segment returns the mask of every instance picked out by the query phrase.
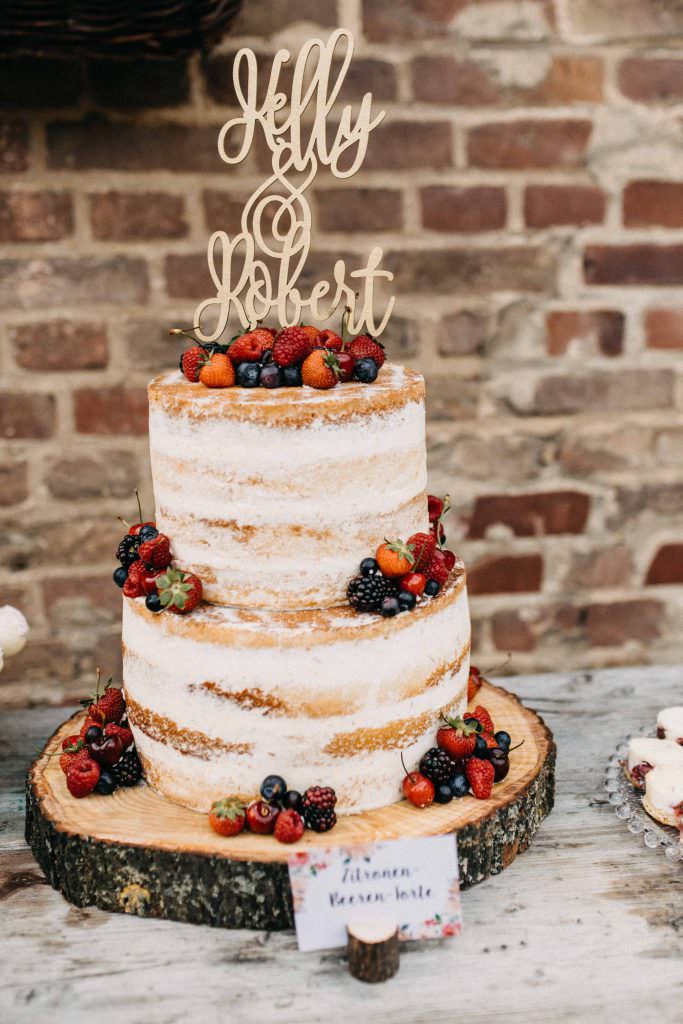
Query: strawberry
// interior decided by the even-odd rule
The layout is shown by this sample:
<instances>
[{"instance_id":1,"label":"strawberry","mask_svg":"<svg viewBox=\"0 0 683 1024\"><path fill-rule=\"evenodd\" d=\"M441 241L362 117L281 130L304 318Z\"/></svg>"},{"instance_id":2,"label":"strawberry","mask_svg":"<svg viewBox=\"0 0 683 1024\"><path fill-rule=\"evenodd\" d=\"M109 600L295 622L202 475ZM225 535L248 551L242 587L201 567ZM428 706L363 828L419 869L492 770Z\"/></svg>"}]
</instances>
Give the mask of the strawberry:
<instances>
[{"instance_id":1,"label":"strawberry","mask_svg":"<svg viewBox=\"0 0 683 1024\"><path fill-rule=\"evenodd\" d=\"M118 724L114 722L108 722L104 728L104 736L115 736L119 738L124 752L135 741L132 732L126 723Z\"/></svg>"},{"instance_id":2,"label":"strawberry","mask_svg":"<svg viewBox=\"0 0 683 1024\"><path fill-rule=\"evenodd\" d=\"M202 586L201 581L196 575L177 569L169 569L157 578L157 587L162 607L178 614L186 614L193 610L199 603L202 597Z\"/></svg>"},{"instance_id":3,"label":"strawberry","mask_svg":"<svg viewBox=\"0 0 683 1024\"><path fill-rule=\"evenodd\" d=\"M385 363L385 355L384 346L368 335L360 335L353 340L346 348L354 357L357 361L363 358L372 358L379 369Z\"/></svg>"},{"instance_id":4,"label":"strawberry","mask_svg":"<svg viewBox=\"0 0 683 1024\"><path fill-rule=\"evenodd\" d=\"M140 545L138 549L138 554L139 558L147 567L155 569L164 569L171 563L170 544L169 538L160 532L154 539L145 542Z\"/></svg>"},{"instance_id":5,"label":"strawberry","mask_svg":"<svg viewBox=\"0 0 683 1024\"><path fill-rule=\"evenodd\" d=\"M124 596L131 598L142 597L144 593L143 584L143 580L148 570L144 563L138 558L129 568L127 577L122 589Z\"/></svg>"},{"instance_id":6,"label":"strawberry","mask_svg":"<svg viewBox=\"0 0 683 1024\"><path fill-rule=\"evenodd\" d=\"M436 541L433 535L429 533L416 533L409 537L407 543L412 552L414 561L413 568L414 572L422 573L426 571L430 564L436 548Z\"/></svg>"},{"instance_id":7,"label":"strawberry","mask_svg":"<svg viewBox=\"0 0 683 1024\"><path fill-rule=\"evenodd\" d=\"M209 823L214 832L222 836L230 837L238 834L244 830L246 818L245 805L237 798L224 798L213 803L209 815Z\"/></svg>"},{"instance_id":8,"label":"strawberry","mask_svg":"<svg viewBox=\"0 0 683 1024\"><path fill-rule=\"evenodd\" d=\"M320 332L320 342L329 350L337 352L341 352L343 348L343 339L336 333L328 328Z\"/></svg>"},{"instance_id":9,"label":"strawberry","mask_svg":"<svg viewBox=\"0 0 683 1024\"><path fill-rule=\"evenodd\" d=\"M489 750L499 747L494 735L491 732L485 731L480 734L482 738L485 742Z\"/></svg>"},{"instance_id":10,"label":"strawberry","mask_svg":"<svg viewBox=\"0 0 683 1024\"><path fill-rule=\"evenodd\" d=\"M180 369L189 382L196 383L199 379L199 374L202 367L205 364L209 357L206 350L200 346L193 346L182 354L180 358Z\"/></svg>"},{"instance_id":11,"label":"strawberry","mask_svg":"<svg viewBox=\"0 0 683 1024\"><path fill-rule=\"evenodd\" d=\"M81 738L84 738L86 731L91 726L102 728L104 724L104 717L102 712L98 712L92 705L84 721L79 734Z\"/></svg>"},{"instance_id":12,"label":"strawberry","mask_svg":"<svg viewBox=\"0 0 683 1024\"><path fill-rule=\"evenodd\" d=\"M490 761L474 757L472 757L466 762L465 770L473 795L478 799L487 799L491 796L494 780L495 773L493 764Z\"/></svg>"},{"instance_id":13,"label":"strawberry","mask_svg":"<svg viewBox=\"0 0 683 1024\"><path fill-rule=\"evenodd\" d=\"M430 524L440 519L444 509L444 501L439 497L432 495L428 495L428 513Z\"/></svg>"},{"instance_id":14,"label":"strawberry","mask_svg":"<svg viewBox=\"0 0 683 1024\"><path fill-rule=\"evenodd\" d=\"M276 820L274 830L274 836L279 842L289 844L293 843L299 840L303 834L304 830L304 823L300 814L295 809L290 809L281 811Z\"/></svg>"},{"instance_id":15,"label":"strawberry","mask_svg":"<svg viewBox=\"0 0 683 1024\"><path fill-rule=\"evenodd\" d=\"M305 358L302 367L302 378L303 384L318 389L325 390L336 386L341 372L337 358L335 354L325 349L316 349Z\"/></svg>"},{"instance_id":16,"label":"strawberry","mask_svg":"<svg viewBox=\"0 0 683 1024\"><path fill-rule=\"evenodd\" d=\"M470 666L470 671L468 681L468 703L473 700L481 687L482 681L479 669L475 666Z\"/></svg>"},{"instance_id":17,"label":"strawberry","mask_svg":"<svg viewBox=\"0 0 683 1024\"><path fill-rule=\"evenodd\" d=\"M492 734L495 732L495 728L489 712L483 706L477 705L474 710L468 713L468 717L475 719L481 724L483 732Z\"/></svg>"},{"instance_id":18,"label":"strawberry","mask_svg":"<svg viewBox=\"0 0 683 1024\"><path fill-rule=\"evenodd\" d=\"M74 734L66 738L62 744L62 753L59 759L61 770L65 773L70 765L73 763L76 758L83 758L83 756L89 756L81 735Z\"/></svg>"},{"instance_id":19,"label":"strawberry","mask_svg":"<svg viewBox=\"0 0 683 1024\"><path fill-rule=\"evenodd\" d=\"M283 367L299 364L308 357L312 350L312 344L307 330L301 327L294 326L283 329L278 335L273 346L273 361Z\"/></svg>"},{"instance_id":20,"label":"strawberry","mask_svg":"<svg viewBox=\"0 0 683 1024\"><path fill-rule=\"evenodd\" d=\"M77 759L68 766L66 773L66 784L72 796L79 798L89 795L94 789L100 777L100 767L98 763L88 756L87 758Z\"/></svg>"},{"instance_id":21,"label":"strawberry","mask_svg":"<svg viewBox=\"0 0 683 1024\"><path fill-rule=\"evenodd\" d=\"M459 717L453 719L446 719L446 724L437 731L437 745L456 760L464 760L472 756L476 745L477 732L475 727L468 724Z\"/></svg>"},{"instance_id":22,"label":"strawberry","mask_svg":"<svg viewBox=\"0 0 683 1024\"><path fill-rule=\"evenodd\" d=\"M226 354L220 353L214 353L200 370L199 379L201 383L210 388L223 388L232 386L235 382L235 373L233 364Z\"/></svg>"},{"instance_id":23,"label":"strawberry","mask_svg":"<svg viewBox=\"0 0 683 1024\"><path fill-rule=\"evenodd\" d=\"M88 716L95 718L101 717L103 723L108 723L113 722L118 723L122 719L125 709L125 702L121 688L107 685L104 692L89 709Z\"/></svg>"},{"instance_id":24,"label":"strawberry","mask_svg":"<svg viewBox=\"0 0 683 1024\"><path fill-rule=\"evenodd\" d=\"M443 553L440 549L436 549L433 554L425 573L429 579L435 579L442 587L446 582L450 574Z\"/></svg>"},{"instance_id":25,"label":"strawberry","mask_svg":"<svg viewBox=\"0 0 683 1024\"><path fill-rule=\"evenodd\" d=\"M386 541L377 548L375 558L383 575L391 578L403 576L412 571L413 563L413 556L412 551L403 541L398 540L394 541Z\"/></svg>"},{"instance_id":26,"label":"strawberry","mask_svg":"<svg viewBox=\"0 0 683 1024\"><path fill-rule=\"evenodd\" d=\"M257 328L242 335L233 341L228 350L228 355L234 367L242 362L258 362L266 350L273 348L273 337L269 330Z\"/></svg>"}]
</instances>

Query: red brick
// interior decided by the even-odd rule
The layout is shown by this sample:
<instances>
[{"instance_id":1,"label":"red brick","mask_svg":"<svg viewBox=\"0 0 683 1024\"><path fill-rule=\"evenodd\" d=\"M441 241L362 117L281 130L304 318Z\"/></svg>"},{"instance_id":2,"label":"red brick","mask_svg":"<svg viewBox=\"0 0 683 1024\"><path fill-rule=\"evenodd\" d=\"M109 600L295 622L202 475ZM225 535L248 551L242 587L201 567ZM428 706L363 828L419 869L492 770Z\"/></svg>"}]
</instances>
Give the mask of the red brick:
<instances>
[{"instance_id":1,"label":"red brick","mask_svg":"<svg viewBox=\"0 0 683 1024\"><path fill-rule=\"evenodd\" d=\"M111 586L111 552L115 551L122 534L121 524L114 517L100 514L89 518L84 514L45 522L38 520L17 518L11 531L0 531L0 566L14 572L37 568L62 568L66 566L103 566L102 585Z\"/></svg>"},{"instance_id":2,"label":"red brick","mask_svg":"<svg viewBox=\"0 0 683 1024\"><path fill-rule=\"evenodd\" d=\"M49 257L29 259L0 259L0 305L7 307L37 309L57 306L101 303L136 304L146 302L149 293L146 260L123 256L91 257Z\"/></svg>"},{"instance_id":3,"label":"red brick","mask_svg":"<svg viewBox=\"0 0 683 1024\"><path fill-rule=\"evenodd\" d=\"M601 189L592 186L564 185L534 185L526 188L524 195L524 214L526 224L531 227L542 228L559 225L579 225L603 223L607 199Z\"/></svg>"},{"instance_id":4,"label":"red brick","mask_svg":"<svg viewBox=\"0 0 683 1024\"><path fill-rule=\"evenodd\" d=\"M169 254L165 260L165 269L166 285L169 296L176 298L204 299L215 293L215 286L211 280L208 268L206 252L199 254Z\"/></svg>"},{"instance_id":5,"label":"red brick","mask_svg":"<svg viewBox=\"0 0 683 1024\"><path fill-rule=\"evenodd\" d=\"M430 381L427 396L427 416L430 421L444 420L450 422L454 420L472 420L477 418L482 392L482 382L466 380L439 375Z\"/></svg>"},{"instance_id":6,"label":"red brick","mask_svg":"<svg viewBox=\"0 0 683 1024\"><path fill-rule=\"evenodd\" d=\"M554 415L590 412L604 413L643 409L672 407L674 395L672 375L669 370L621 369L607 372L594 371L590 374L560 375L542 378L537 385L533 400L533 412L542 415Z\"/></svg>"},{"instance_id":7,"label":"red brick","mask_svg":"<svg viewBox=\"0 0 683 1024\"><path fill-rule=\"evenodd\" d=\"M85 388L74 391L74 409L76 430L83 434L114 435L145 435L148 429L148 408L147 393L144 388L135 388L112 387L108 388Z\"/></svg>"},{"instance_id":8,"label":"red brick","mask_svg":"<svg viewBox=\"0 0 683 1024\"><path fill-rule=\"evenodd\" d=\"M47 703L51 702L62 703L64 688L73 685L74 661L65 645L61 642L47 641L32 638L26 647L17 655L6 660L0 680L0 692L5 707L6 705L5 689L21 683L21 691L25 696L21 702L22 706L30 705L36 702ZM73 693L74 702L77 698L77 694Z\"/></svg>"},{"instance_id":9,"label":"red brick","mask_svg":"<svg viewBox=\"0 0 683 1024\"><path fill-rule=\"evenodd\" d=\"M650 585L665 584L683 584L683 543L669 543L661 546L653 558L648 569L645 582Z\"/></svg>"},{"instance_id":10,"label":"red brick","mask_svg":"<svg viewBox=\"0 0 683 1024\"><path fill-rule=\"evenodd\" d=\"M100 575L82 576L48 577L42 581L42 588L44 603L51 626L58 634L78 628L82 628L90 615L90 625L94 629L105 624L112 625L119 620L121 612L121 594L115 586L106 584Z\"/></svg>"},{"instance_id":11,"label":"red brick","mask_svg":"<svg viewBox=\"0 0 683 1024\"><path fill-rule=\"evenodd\" d=\"M662 37L668 42L668 37L680 35L683 31L683 12L678 4L656 0L637 0L627 3L617 3L613 0L573 0L564 6L565 19L564 30L569 38L577 38L583 42L603 39L610 43L622 39L632 40Z\"/></svg>"},{"instance_id":12,"label":"red brick","mask_svg":"<svg viewBox=\"0 0 683 1024\"><path fill-rule=\"evenodd\" d=\"M624 224L629 227L639 227L658 226L674 228L683 227L683 182L644 180L629 183L623 191L623 216Z\"/></svg>"},{"instance_id":13,"label":"red brick","mask_svg":"<svg viewBox=\"0 0 683 1024\"><path fill-rule=\"evenodd\" d=\"M469 0L364 0L363 9L363 32L370 41L383 43L392 40L412 42L416 39L436 36L442 38L445 30L458 11L465 7Z\"/></svg>"},{"instance_id":14,"label":"red brick","mask_svg":"<svg viewBox=\"0 0 683 1024\"><path fill-rule=\"evenodd\" d=\"M87 75L89 95L99 106L118 109L154 108L176 106L185 103L189 97L189 82L186 61L178 58L158 58L152 59L129 58L104 59L100 57L88 63Z\"/></svg>"},{"instance_id":15,"label":"red brick","mask_svg":"<svg viewBox=\"0 0 683 1024\"><path fill-rule=\"evenodd\" d=\"M218 155L217 146L218 125L198 126L170 123L152 125L141 122L111 121L98 117L89 117L81 121L55 122L47 126L48 164L53 169L96 169L135 172L143 170L190 171L224 173L226 166Z\"/></svg>"},{"instance_id":16,"label":"red brick","mask_svg":"<svg viewBox=\"0 0 683 1024\"><path fill-rule=\"evenodd\" d=\"M485 65L474 60L458 60L445 56L423 56L415 59L411 66L414 96L417 100L432 103L471 107L494 106L501 102L502 90L494 76Z\"/></svg>"},{"instance_id":17,"label":"red brick","mask_svg":"<svg viewBox=\"0 0 683 1024\"><path fill-rule=\"evenodd\" d=\"M538 553L528 555L490 556L479 560L469 567L467 581L469 593L473 595L503 593L535 592L541 589L543 570L543 558Z\"/></svg>"},{"instance_id":18,"label":"red brick","mask_svg":"<svg viewBox=\"0 0 683 1024\"><path fill-rule=\"evenodd\" d=\"M470 128L468 140L468 163L473 166L496 169L573 168L583 166L593 123L584 119L539 120L521 119L516 121L488 123Z\"/></svg>"},{"instance_id":19,"label":"red brick","mask_svg":"<svg viewBox=\"0 0 683 1024\"><path fill-rule=\"evenodd\" d=\"M625 522L631 522L640 518L650 521L654 516L680 524L680 512L683 507L683 482L675 481L670 483L661 482L629 487L618 487L616 493L616 510L609 518L607 524L610 529L621 529Z\"/></svg>"},{"instance_id":20,"label":"red brick","mask_svg":"<svg viewBox=\"0 0 683 1024\"><path fill-rule=\"evenodd\" d=\"M517 611L505 610L494 613L491 622L492 641L497 650L515 652L528 652L533 650L535 646L535 637L529 623L525 621Z\"/></svg>"},{"instance_id":21,"label":"red brick","mask_svg":"<svg viewBox=\"0 0 683 1024\"><path fill-rule=\"evenodd\" d=\"M418 168L441 169L450 167L452 163L452 130L449 122L439 122L385 121L376 128L370 136L366 157L363 164L363 170L398 170Z\"/></svg>"},{"instance_id":22,"label":"red brick","mask_svg":"<svg viewBox=\"0 0 683 1024\"><path fill-rule=\"evenodd\" d=\"M585 528L590 509L589 495L575 491L558 491L516 495L485 495L477 498L469 524L468 537L476 539L485 537L489 527L500 523L509 527L516 536L530 536L548 534L582 533Z\"/></svg>"},{"instance_id":23,"label":"red brick","mask_svg":"<svg viewBox=\"0 0 683 1024\"><path fill-rule=\"evenodd\" d=\"M185 218L183 198L179 196L162 193L130 193L109 192L90 196L90 214L93 236L101 240L115 241L178 238L186 236L188 228Z\"/></svg>"},{"instance_id":24,"label":"red brick","mask_svg":"<svg viewBox=\"0 0 683 1024\"><path fill-rule=\"evenodd\" d=\"M26 324L10 327L8 333L13 344L16 363L24 369L46 371L60 371L100 369L108 365L108 346L106 330L104 324L60 320Z\"/></svg>"},{"instance_id":25,"label":"red brick","mask_svg":"<svg viewBox=\"0 0 683 1024\"><path fill-rule=\"evenodd\" d=\"M55 109L76 105L82 90L82 76L80 60L41 58L35 56L11 57L3 54L2 73L0 80L0 107L11 109L19 107L23 110L44 107Z\"/></svg>"},{"instance_id":26,"label":"red brick","mask_svg":"<svg viewBox=\"0 0 683 1024\"><path fill-rule=\"evenodd\" d=\"M587 246L584 253L584 276L586 283L594 285L645 285L660 286L683 284L683 245L634 244L630 245L597 245Z\"/></svg>"},{"instance_id":27,"label":"red brick","mask_svg":"<svg viewBox=\"0 0 683 1024\"><path fill-rule=\"evenodd\" d=\"M623 61L619 69L619 84L623 93L633 100L646 103L679 102L683 97L683 60L676 58L648 58L632 57Z\"/></svg>"},{"instance_id":28,"label":"red brick","mask_svg":"<svg viewBox=\"0 0 683 1024\"><path fill-rule=\"evenodd\" d=\"M596 431L589 427L581 433L574 429L568 429L564 437L560 439L560 446L558 455L560 464L569 474L579 476L597 474L613 470L640 468L652 461L652 431L637 424L620 424L616 420L610 428Z\"/></svg>"},{"instance_id":29,"label":"red brick","mask_svg":"<svg viewBox=\"0 0 683 1024\"><path fill-rule=\"evenodd\" d=\"M443 356L461 356L484 355L486 350L486 346L491 333L491 320L487 314L479 311L463 310L457 313L444 317L437 330L437 342L439 354Z\"/></svg>"},{"instance_id":30,"label":"red brick","mask_svg":"<svg viewBox=\"0 0 683 1024\"><path fill-rule=\"evenodd\" d=\"M540 83L522 91L517 101L535 102L539 104L558 105L566 105L574 103L599 103L603 98L603 82L604 74L603 63L599 58L575 55L557 55L552 58L549 70L544 80Z\"/></svg>"},{"instance_id":31,"label":"red brick","mask_svg":"<svg viewBox=\"0 0 683 1024\"><path fill-rule=\"evenodd\" d=\"M575 552L572 556L571 564L566 583L567 589L595 589L625 586L630 583L633 566L631 553L625 545L617 544L608 548L586 552Z\"/></svg>"},{"instance_id":32,"label":"red brick","mask_svg":"<svg viewBox=\"0 0 683 1024\"><path fill-rule=\"evenodd\" d=\"M186 338L168 335L169 326L186 326L186 322L174 324L160 311L156 318L152 317L128 320L121 326L125 342L127 362L141 371L148 371L156 375L165 370L169 370L178 368L180 355L189 343Z\"/></svg>"},{"instance_id":33,"label":"red brick","mask_svg":"<svg viewBox=\"0 0 683 1024\"><path fill-rule=\"evenodd\" d=\"M54 432L56 416L56 403L53 395L38 393L25 393L15 390L0 392L0 435L8 439L46 438L51 436Z\"/></svg>"},{"instance_id":34,"label":"red brick","mask_svg":"<svg viewBox=\"0 0 683 1024\"><path fill-rule=\"evenodd\" d=\"M62 192L0 192L0 242L47 241L58 240L71 235L73 231L73 219L72 200L70 194Z\"/></svg>"},{"instance_id":35,"label":"red brick","mask_svg":"<svg viewBox=\"0 0 683 1024\"><path fill-rule=\"evenodd\" d=\"M645 317L646 344L648 348L683 350L683 309L672 309L660 308L648 310Z\"/></svg>"},{"instance_id":36,"label":"red brick","mask_svg":"<svg viewBox=\"0 0 683 1024\"><path fill-rule=\"evenodd\" d=\"M231 236L241 231L241 219L243 210L247 197L236 197L234 193L217 190L204 190L202 197L206 226L209 231L224 230Z\"/></svg>"},{"instance_id":37,"label":"red brick","mask_svg":"<svg viewBox=\"0 0 683 1024\"><path fill-rule=\"evenodd\" d=\"M401 231L403 222L402 211L401 192L390 189L353 188L334 188L327 190L319 190L315 197L318 228L323 231L369 232L374 231Z\"/></svg>"},{"instance_id":38,"label":"red brick","mask_svg":"<svg viewBox=\"0 0 683 1024\"><path fill-rule=\"evenodd\" d=\"M461 188L444 186L431 186L420 190L423 227L443 232L473 233L504 228L507 214L507 203L505 190L499 187L479 186Z\"/></svg>"},{"instance_id":39,"label":"red brick","mask_svg":"<svg viewBox=\"0 0 683 1024\"><path fill-rule=\"evenodd\" d=\"M620 646L635 641L646 644L651 642L661 635L664 619L662 604L656 601L643 599L609 603L591 604L585 611L585 629L590 646Z\"/></svg>"},{"instance_id":40,"label":"red brick","mask_svg":"<svg viewBox=\"0 0 683 1024\"><path fill-rule=\"evenodd\" d=\"M28 495L28 464L24 461L13 460L0 462L0 506L9 506L18 504L24 501Z\"/></svg>"},{"instance_id":41,"label":"red brick","mask_svg":"<svg viewBox=\"0 0 683 1024\"><path fill-rule=\"evenodd\" d=\"M546 351L553 356L563 355L578 346L577 354L599 353L606 356L616 356L623 352L623 338L625 317L621 312L610 310L579 311L553 311L546 314Z\"/></svg>"},{"instance_id":42,"label":"red brick","mask_svg":"<svg viewBox=\"0 0 683 1024\"><path fill-rule=\"evenodd\" d=\"M336 0L298 0L294 9L290 0L269 0L268 5L249 3L244 4L230 30L234 36L268 36L290 28L294 22L302 21L332 28L336 28L339 24L337 15Z\"/></svg>"},{"instance_id":43,"label":"red brick","mask_svg":"<svg viewBox=\"0 0 683 1024\"><path fill-rule=\"evenodd\" d=\"M66 500L73 500L97 498L129 498L140 483L139 469L133 452L112 450L91 455L63 456L51 458L46 466L45 482L50 493L53 497Z\"/></svg>"},{"instance_id":44,"label":"red brick","mask_svg":"<svg viewBox=\"0 0 683 1024\"><path fill-rule=\"evenodd\" d=\"M395 274L392 286L395 293L420 292L451 295L459 290L466 290L470 292L511 291L541 292L550 290L555 285L556 257L548 248L520 245L495 248L451 248L444 250L403 250L399 252L389 251L384 255L383 266Z\"/></svg>"}]
</instances>

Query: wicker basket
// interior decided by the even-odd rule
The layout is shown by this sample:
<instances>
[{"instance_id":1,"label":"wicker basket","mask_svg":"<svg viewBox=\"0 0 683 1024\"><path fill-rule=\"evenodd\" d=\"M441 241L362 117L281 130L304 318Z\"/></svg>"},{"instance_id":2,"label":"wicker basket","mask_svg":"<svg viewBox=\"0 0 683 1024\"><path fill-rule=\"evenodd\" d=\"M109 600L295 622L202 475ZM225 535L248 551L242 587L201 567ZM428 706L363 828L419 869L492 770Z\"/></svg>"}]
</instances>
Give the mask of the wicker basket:
<instances>
[{"instance_id":1,"label":"wicker basket","mask_svg":"<svg viewBox=\"0 0 683 1024\"><path fill-rule=\"evenodd\" d=\"M113 57L186 55L193 51L208 49L223 35L242 5L242 0L4 0L0 22L0 54L71 57Z\"/></svg>"}]
</instances>

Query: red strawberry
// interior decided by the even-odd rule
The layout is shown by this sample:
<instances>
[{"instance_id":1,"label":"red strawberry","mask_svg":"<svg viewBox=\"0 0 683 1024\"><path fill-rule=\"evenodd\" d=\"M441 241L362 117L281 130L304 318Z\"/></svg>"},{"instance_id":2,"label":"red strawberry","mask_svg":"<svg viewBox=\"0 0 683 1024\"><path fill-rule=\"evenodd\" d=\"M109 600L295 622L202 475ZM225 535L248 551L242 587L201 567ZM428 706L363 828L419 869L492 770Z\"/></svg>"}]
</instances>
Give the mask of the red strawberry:
<instances>
[{"instance_id":1,"label":"red strawberry","mask_svg":"<svg viewBox=\"0 0 683 1024\"><path fill-rule=\"evenodd\" d=\"M283 329L277 337L273 347L273 360L280 366L291 366L302 362L311 352L313 347L308 333L303 327L291 326Z\"/></svg>"},{"instance_id":2,"label":"red strawberry","mask_svg":"<svg viewBox=\"0 0 683 1024\"><path fill-rule=\"evenodd\" d=\"M476 727L469 725L459 717L452 719L447 719L447 724L441 727L437 733L437 745L456 760L464 760L473 754L476 744L477 732Z\"/></svg>"},{"instance_id":3,"label":"red strawberry","mask_svg":"<svg viewBox=\"0 0 683 1024\"><path fill-rule=\"evenodd\" d=\"M133 744L134 739L133 734L128 725L124 723L118 724L114 722L110 722L105 725L104 730L105 737L114 736L119 738L124 751Z\"/></svg>"},{"instance_id":4,"label":"red strawberry","mask_svg":"<svg viewBox=\"0 0 683 1024\"><path fill-rule=\"evenodd\" d=\"M360 335L353 340L346 348L354 357L357 361L363 358L372 358L380 369L385 361L385 353L383 345L368 335Z\"/></svg>"},{"instance_id":5,"label":"red strawberry","mask_svg":"<svg viewBox=\"0 0 683 1024\"><path fill-rule=\"evenodd\" d=\"M329 389L337 385L340 375L339 363L336 354L320 348L311 352L305 359L301 367L302 379L303 384L316 389Z\"/></svg>"},{"instance_id":6,"label":"red strawberry","mask_svg":"<svg viewBox=\"0 0 683 1024\"><path fill-rule=\"evenodd\" d=\"M336 333L328 328L320 332L320 343L324 345L327 349L337 352L341 352L343 345L343 339Z\"/></svg>"},{"instance_id":7,"label":"red strawberry","mask_svg":"<svg viewBox=\"0 0 683 1024\"><path fill-rule=\"evenodd\" d=\"M442 587L446 582L450 574L447 565L447 561L444 556L444 554L440 549L436 549L433 554L425 573L429 579L435 579Z\"/></svg>"},{"instance_id":8,"label":"red strawberry","mask_svg":"<svg viewBox=\"0 0 683 1024\"><path fill-rule=\"evenodd\" d=\"M300 814L296 810L291 809L280 812L276 820L274 830L274 836L279 842L289 844L296 842L303 835L304 829L304 823Z\"/></svg>"},{"instance_id":9,"label":"red strawberry","mask_svg":"<svg viewBox=\"0 0 683 1024\"><path fill-rule=\"evenodd\" d=\"M478 799L487 799L491 796L495 775L494 766L490 761L474 757L472 757L466 762L465 770L473 795Z\"/></svg>"},{"instance_id":10,"label":"red strawberry","mask_svg":"<svg viewBox=\"0 0 683 1024\"><path fill-rule=\"evenodd\" d=\"M412 551L414 560L413 567L413 571L420 573L425 572L429 567L436 549L436 541L434 537L431 533L416 533L409 537L407 542Z\"/></svg>"},{"instance_id":11,"label":"red strawberry","mask_svg":"<svg viewBox=\"0 0 683 1024\"><path fill-rule=\"evenodd\" d=\"M125 702L121 688L108 685L100 698L89 708L88 715L95 718L101 716L104 723L114 722L118 723L122 719L125 709Z\"/></svg>"},{"instance_id":12,"label":"red strawberry","mask_svg":"<svg viewBox=\"0 0 683 1024\"><path fill-rule=\"evenodd\" d=\"M177 614L186 614L193 610L199 603L202 597L202 586L201 581L196 575L177 569L168 569L157 578L157 588L162 606Z\"/></svg>"},{"instance_id":13,"label":"red strawberry","mask_svg":"<svg viewBox=\"0 0 683 1024\"><path fill-rule=\"evenodd\" d=\"M69 766L79 757L89 756L81 736L75 734L66 738L62 744L62 753L59 759L61 769L65 774Z\"/></svg>"},{"instance_id":14,"label":"red strawberry","mask_svg":"<svg viewBox=\"0 0 683 1024\"><path fill-rule=\"evenodd\" d=\"M246 810L242 801L237 798L224 798L213 803L209 815L209 823L214 832L222 836L235 836L244 830L246 818Z\"/></svg>"},{"instance_id":15,"label":"red strawberry","mask_svg":"<svg viewBox=\"0 0 683 1024\"><path fill-rule=\"evenodd\" d=\"M140 560L136 560L129 568L127 578L122 588L124 596L131 598L135 598L144 595L143 580L148 571L146 565Z\"/></svg>"},{"instance_id":16,"label":"red strawberry","mask_svg":"<svg viewBox=\"0 0 683 1024\"><path fill-rule=\"evenodd\" d=\"M469 718L475 718L481 725L484 733L495 733L495 727L490 715L486 708L479 705L472 711L467 713Z\"/></svg>"},{"instance_id":17,"label":"red strawberry","mask_svg":"<svg viewBox=\"0 0 683 1024\"><path fill-rule=\"evenodd\" d=\"M202 367L208 359L208 354L205 349L199 346L193 346L182 354L180 361L180 368L187 380L194 383L199 380L199 374Z\"/></svg>"},{"instance_id":18,"label":"red strawberry","mask_svg":"<svg viewBox=\"0 0 683 1024\"><path fill-rule=\"evenodd\" d=\"M481 687L482 681L479 669L475 666L470 666L470 671L468 681L468 703L472 701Z\"/></svg>"},{"instance_id":19,"label":"red strawberry","mask_svg":"<svg viewBox=\"0 0 683 1024\"><path fill-rule=\"evenodd\" d=\"M483 732L479 734L486 743L488 749L493 749L498 747L498 744L493 734L489 732Z\"/></svg>"},{"instance_id":20,"label":"red strawberry","mask_svg":"<svg viewBox=\"0 0 683 1024\"><path fill-rule=\"evenodd\" d=\"M90 726L95 726L101 729L104 724L104 720L103 713L97 711L92 704L80 731L80 737L83 739L87 730Z\"/></svg>"},{"instance_id":21,"label":"red strawberry","mask_svg":"<svg viewBox=\"0 0 683 1024\"><path fill-rule=\"evenodd\" d=\"M228 350L228 355L234 366L242 362L258 362L265 351L272 347L273 341L271 333L263 329L257 329L242 335L233 341Z\"/></svg>"},{"instance_id":22,"label":"red strawberry","mask_svg":"<svg viewBox=\"0 0 683 1024\"><path fill-rule=\"evenodd\" d=\"M100 767L98 763L89 757L81 759L77 759L68 766L66 773L66 784L72 796L79 798L89 795L94 789L100 777Z\"/></svg>"},{"instance_id":23,"label":"red strawberry","mask_svg":"<svg viewBox=\"0 0 683 1024\"><path fill-rule=\"evenodd\" d=\"M444 501L439 497L432 495L428 495L428 514L430 523L433 523L440 519L444 509Z\"/></svg>"},{"instance_id":24,"label":"red strawberry","mask_svg":"<svg viewBox=\"0 0 683 1024\"><path fill-rule=\"evenodd\" d=\"M165 535L160 533L153 539L145 542L140 545L138 551L139 558L147 566L156 569L164 569L169 565L171 560L170 547L170 539Z\"/></svg>"}]
</instances>

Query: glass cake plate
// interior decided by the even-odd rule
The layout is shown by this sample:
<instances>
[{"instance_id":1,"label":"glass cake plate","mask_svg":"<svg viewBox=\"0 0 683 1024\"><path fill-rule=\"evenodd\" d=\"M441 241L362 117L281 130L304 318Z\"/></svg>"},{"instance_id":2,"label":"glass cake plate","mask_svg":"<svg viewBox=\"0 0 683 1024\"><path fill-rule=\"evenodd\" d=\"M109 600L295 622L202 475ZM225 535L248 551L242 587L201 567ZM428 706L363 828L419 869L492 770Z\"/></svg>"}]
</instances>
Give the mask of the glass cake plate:
<instances>
[{"instance_id":1,"label":"glass cake plate","mask_svg":"<svg viewBox=\"0 0 683 1024\"><path fill-rule=\"evenodd\" d=\"M605 783L609 802L613 807L617 817L625 823L628 831L635 835L640 835L645 846L650 849L662 848L666 857L673 863L683 862L683 846L678 829L661 824L649 816L642 806L641 795L627 778L623 767L628 751L629 736L619 744L610 758L607 769ZM636 736L654 736L653 732L641 731L631 735Z\"/></svg>"}]
</instances>

